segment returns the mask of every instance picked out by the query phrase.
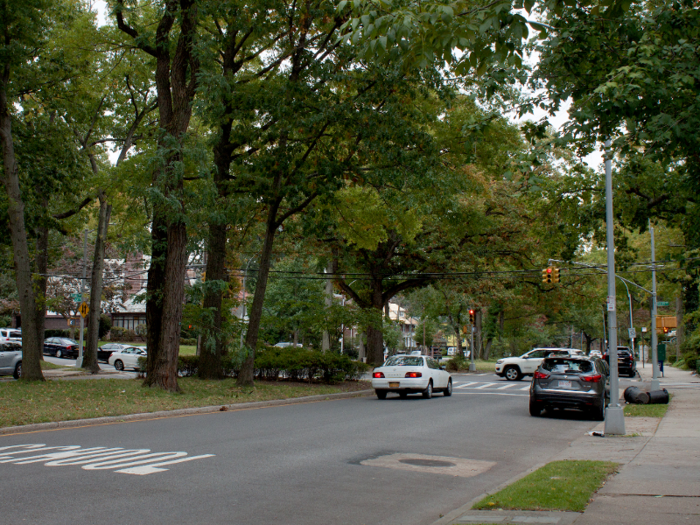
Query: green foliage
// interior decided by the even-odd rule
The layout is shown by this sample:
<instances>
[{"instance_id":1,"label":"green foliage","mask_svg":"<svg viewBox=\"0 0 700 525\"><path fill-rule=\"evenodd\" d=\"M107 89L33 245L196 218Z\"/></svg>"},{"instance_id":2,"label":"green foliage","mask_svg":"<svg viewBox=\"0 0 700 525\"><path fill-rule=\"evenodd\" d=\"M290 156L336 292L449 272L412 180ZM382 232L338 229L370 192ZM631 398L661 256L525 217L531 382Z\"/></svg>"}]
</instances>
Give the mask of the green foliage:
<instances>
[{"instance_id":1,"label":"green foliage","mask_svg":"<svg viewBox=\"0 0 700 525\"><path fill-rule=\"evenodd\" d=\"M99 323L98 338L101 339L105 337L107 333L109 333L112 328L112 322L111 317L103 313L100 317Z\"/></svg>"},{"instance_id":2,"label":"green foliage","mask_svg":"<svg viewBox=\"0 0 700 525\"><path fill-rule=\"evenodd\" d=\"M331 352L322 352L296 347L279 348L275 347L268 347L258 351L255 361L255 366L258 377L266 379L278 379L280 374L294 381L309 381L318 380L328 383L333 383L346 380L357 379L364 372L368 370L369 366L361 362L353 361L346 355L342 355Z\"/></svg>"},{"instance_id":3,"label":"green foliage","mask_svg":"<svg viewBox=\"0 0 700 525\"><path fill-rule=\"evenodd\" d=\"M113 326L109 332L110 336L110 341L119 342L132 342L141 340L141 338L132 330L117 326Z\"/></svg>"}]
</instances>

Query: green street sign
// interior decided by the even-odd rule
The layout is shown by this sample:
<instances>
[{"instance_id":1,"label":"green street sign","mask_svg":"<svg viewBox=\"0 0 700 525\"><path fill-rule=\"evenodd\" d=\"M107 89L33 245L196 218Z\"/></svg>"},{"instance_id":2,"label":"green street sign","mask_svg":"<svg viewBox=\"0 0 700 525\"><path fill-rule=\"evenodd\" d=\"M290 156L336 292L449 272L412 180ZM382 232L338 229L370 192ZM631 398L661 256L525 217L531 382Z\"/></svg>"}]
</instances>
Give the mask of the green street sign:
<instances>
[{"instance_id":1,"label":"green street sign","mask_svg":"<svg viewBox=\"0 0 700 525\"><path fill-rule=\"evenodd\" d=\"M82 302L82 294L78 293L75 293L71 294L71 297L74 302L78 303Z\"/></svg>"},{"instance_id":2,"label":"green street sign","mask_svg":"<svg viewBox=\"0 0 700 525\"><path fill-rule=\"evenodd\" d=\"M657 304L657 306L662 306L666 307L669 306L669 302L665 301L658 301Z\"/></svg>"}]
</instances>

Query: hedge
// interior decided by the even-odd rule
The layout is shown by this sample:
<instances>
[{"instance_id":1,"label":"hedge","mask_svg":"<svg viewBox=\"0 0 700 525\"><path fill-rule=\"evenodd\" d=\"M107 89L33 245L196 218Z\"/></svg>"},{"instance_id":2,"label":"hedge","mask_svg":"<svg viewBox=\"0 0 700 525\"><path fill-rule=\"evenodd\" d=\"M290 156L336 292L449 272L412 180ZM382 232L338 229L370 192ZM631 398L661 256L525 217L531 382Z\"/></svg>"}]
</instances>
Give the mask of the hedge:
<instances>
[{"instance_id":1,"label":"hedge","mask_svg":"<svg viewBox=\"0 0 700 525\"><path fill-rule=\"evenodd\" d=\"M287 347L288 348L267 347L258 351L255 361L255 378L260 379L277 380L282 378L297 381L320 381L328 383L340 382L347 380L358 379L362 373L370 369L370 365L360 362L351 360L349 356L328 352L324 353L308 349ZM199 356L195 355L178 357L178 374L184 377L196 376L198 369ZM234 355L229 355L223 358L223 374L228 377L236 377L241 359ZM146 358L139 358L140 370L143 374L146 370Z\"/></svg>"}]
</instances>

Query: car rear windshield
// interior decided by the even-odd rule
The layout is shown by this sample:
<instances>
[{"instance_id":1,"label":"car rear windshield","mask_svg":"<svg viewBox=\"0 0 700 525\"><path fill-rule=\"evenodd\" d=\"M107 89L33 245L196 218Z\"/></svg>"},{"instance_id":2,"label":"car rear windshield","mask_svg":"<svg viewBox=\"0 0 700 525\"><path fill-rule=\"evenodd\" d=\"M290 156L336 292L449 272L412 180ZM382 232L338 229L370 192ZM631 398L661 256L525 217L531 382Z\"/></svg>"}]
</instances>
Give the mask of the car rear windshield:
<instances>
[{"instance_id":1,"label":"car rear windshield","mask_svg":"<svg viewBox=\"0 0 700 525\"><path fill-rule=\"evenodd\" d=\"M402 356L393 356L386 361L384 366L423 366L423 361L422 357Z\"/></svg>"},{"instance_id":2,"label":"car rear windshield","mask_svg":"<svg viewBox=\"0 0 700 525\"><path fill-rule=\"evenodd\" d=\"M542 365L543 369L553 373L565 373L570 374L585 373L589 373L593 371L593 363L589 361L571 359L561 358L553 358L549 359L546 359Z\"/></svg>"}]
</instances>

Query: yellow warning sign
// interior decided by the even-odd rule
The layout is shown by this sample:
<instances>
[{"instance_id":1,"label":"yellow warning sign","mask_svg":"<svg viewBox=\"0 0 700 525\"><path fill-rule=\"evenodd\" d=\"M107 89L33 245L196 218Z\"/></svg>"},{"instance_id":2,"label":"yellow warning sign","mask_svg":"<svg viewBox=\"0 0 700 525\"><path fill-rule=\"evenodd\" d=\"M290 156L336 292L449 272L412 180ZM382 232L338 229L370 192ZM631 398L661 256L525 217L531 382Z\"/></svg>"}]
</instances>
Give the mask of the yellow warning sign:
<instances>
[{"instance_id":1,"label":"yellow warning sign","mask_svg":"<svg viewBox=\"0 0 700 525\"><path fill-rule=\"evenodd\" d=\"M80 315L84 318L86 317L89 311L89 308L86 302L82 302L80 305L79 310Z\"/></svg>"}]
</instances>

